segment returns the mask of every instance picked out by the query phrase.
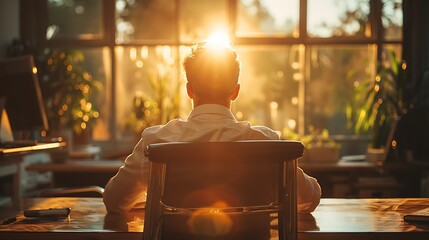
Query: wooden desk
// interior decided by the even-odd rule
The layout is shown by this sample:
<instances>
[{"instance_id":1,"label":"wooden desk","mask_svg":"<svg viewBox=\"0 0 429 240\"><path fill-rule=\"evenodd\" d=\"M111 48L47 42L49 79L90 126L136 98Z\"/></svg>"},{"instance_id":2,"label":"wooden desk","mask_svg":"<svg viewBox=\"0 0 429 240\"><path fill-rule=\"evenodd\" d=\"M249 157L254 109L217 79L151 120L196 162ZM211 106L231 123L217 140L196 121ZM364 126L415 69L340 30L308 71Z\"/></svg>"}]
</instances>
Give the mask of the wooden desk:
<instances>
[{"instance_id":1,"label":"wooden desk","mask_svg":"<svg viewBox=\"0 0 429 240\"><path fill-rule=\"evenodd\" d=\"M73 160L66 160L65 162L36 164L29 166L25 169L28 171L47 172L52 172L55 187L73 187L93 185L104 187L108 180L115 175L120 167L124 164L124 160L79 160L75 159Z\"/></svg>"},{"instance_id":2,"label":"wooden desk","mask_svg":"<svg viewBox=\"0 0 429 240\"><path fill-rule=\"evenodd\" d=\"M33 146L10 148L0 148L0 177L5 177L12 176L12 196L4 196L0 193L0 206L12 200L18 208L19 206L21 197L24 191L24 187L22 183L25 182L25 176L26 176L24 167L27 161L33 162L48 161L52 158L64 155L66 146L64 142L57 142L53 143L40 143Z\"/></svg>"},{"instance_id":3,"label":"wooden desk","mask_svg":"<svg viewBox=\"0 0 429 240\"><path fill-rule=\"evenodd\" d=\"M107 173L116 174L120 166L124 164L124 160L66 160L65 162L57 163L52 163L38 164L32 165L26 168L26 170L31 171L37 171L41 172L46 171L51 171L55 173L88 173L86 172L95 173Z\"/></svg>"},{"instance_id":4,"label":"wooden desk","mask_svg":"<svg viewBox=\"0 0 429 240\"><path fill-rule=\"evenodd\" d=\"M420 199L410 198L397 198L393 199L324 199L313 214L299 214L298 231L298 240L315 240L336 239L355 240L383 239L396 240L411 239L416 240L420 239L429 240L429 223L410 223L403 221L403 215L429 206L429 198ZM0 239L83 239L141 239L143 230L144 210L134 210L123 215L113 214L107 214L101 198L30 198L24 200L24 209L31 209L57 207L71 207L72 211L69 218L57 220L34 220L26 219L22 216L22 212L15 212L9 209L0 209L0 216L2 220L7 216L18 216L18 221L12 224L0 226Z\"/></svg>"},{"instance_id":5,"label":"wooden desk","mask_svg":"<svg viewBox=\"0 0 429 240\"><path fill-rule=\"evenodd\" d=\"M300 162L299 165L307 174L316 178L319 182L322 188L322 197L327 198L365 198L420 197L421 169L409 163L399 162L390 162L380 165L364 161L356 162L339 161L335 163L313 163Z\"/></svg>"}]
</instances>

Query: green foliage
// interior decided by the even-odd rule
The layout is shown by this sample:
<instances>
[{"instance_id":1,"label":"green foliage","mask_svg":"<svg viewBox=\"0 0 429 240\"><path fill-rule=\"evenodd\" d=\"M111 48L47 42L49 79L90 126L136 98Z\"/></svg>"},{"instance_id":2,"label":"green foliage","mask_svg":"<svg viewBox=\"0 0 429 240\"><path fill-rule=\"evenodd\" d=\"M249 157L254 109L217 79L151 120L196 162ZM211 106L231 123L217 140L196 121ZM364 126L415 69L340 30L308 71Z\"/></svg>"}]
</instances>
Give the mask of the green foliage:
<instances>
[{"instance_id":1,"label":"green foliage","mask_svg":"<svg viewBox=\"0 0 429 240\"><path fill-rule=\"evenodd\" d=\"M282 133L282 137L285 139L290 140L294 140L302 142L305 145L306 149L310 149L314 147L333 147L338 148L340 147L334 140L330 138L329 131L326 129L316 129L312 126L310 126L309 129L309 134L305 135L300 135L293 131L288 129L284 129Z\"/></svg>"},{"instance_id":2,"label":"green foliage","mask_svg":"<svg viewBox=\"0 0 429 240\"><path fill-rule=\"evenodd\" d=\"M381 148L385 145L392 123L398 118L402 116L407 112L407 108L404 103L404 97L406 86L406 64L398 59L393 51L389 51L385 60L379 63L377 73L374 79L368 79L358 83L356 81L353 102L347 106L346 114L349 122L349 126L353 126L356 134L366 134L371 133L371 145L375 148Z\"/></svg>"},{"instance_id":3,"label":"green foliage","mask_svg":"<svg viewBox=\"0 0 429 240\"><path fill-rule=\"evenodd\" d=\"M163 73L156 75L149 75L148 79L151 86L155 93L155 97L149 101L155 101L157 104L160 111L158 120L156 124L165 124L170 120L178 117L180 109L180 96L181 82L177 80L174 84L172 73L173 73L173 69L163 66L164 70Z\"/></svg>"},{"instance_id":4,"label":"green foliage","mask_svg":"<svg viewBox=\"0 0 429 240\"><path fill-rule=\"evenodd\" d=\"M74 131L78 133L84 129L90 127L99 116L99 107L93 102L98 92L99 93L103 86L100 80L93 79L92 75L80 65L84 60L84 55L81 51L75 50L55 50L47 54L45 65L48 93L46 96L47 106L50 111L49 119L52 126L58 129L62 127L72 127Z\"/></svg>"},{"instance_id":5,"label":"green foliage","mask_svg":"<svg viewBox=\"0 0 429 240\"><path fill-rule=\"evenodd\" d=\"M172 68L173 64L163 63L165 64L159 64L155 67L157 70L155 74L153 72L147 71L147 79L149 83L150 89L145 89L146 93L153 93L148 97L144 97L142 92L136 92L133 101L133 108L126 121L126 126L127 130L130 130L135 133L141 133L141 131L148 127L156 125L164 124L173 119L179 117L180 109L180 99L181 81L174 81L174 68Z\"/></svg>"},{"instance_id":6,"label":"green foliage","mask_svg":"<svg viewBox=\"0 0 429 240\"><path fill-rule=\"evenodd\" d=\"M141 93L136 93L136 94L133 100L133 109L131 113L128 117L126 123L126 127L130 130L135 133L141 133L142 130L148 127L153 126L159 124L160 110L157 101L145 100Z\"/></svg>"}]
</instances>

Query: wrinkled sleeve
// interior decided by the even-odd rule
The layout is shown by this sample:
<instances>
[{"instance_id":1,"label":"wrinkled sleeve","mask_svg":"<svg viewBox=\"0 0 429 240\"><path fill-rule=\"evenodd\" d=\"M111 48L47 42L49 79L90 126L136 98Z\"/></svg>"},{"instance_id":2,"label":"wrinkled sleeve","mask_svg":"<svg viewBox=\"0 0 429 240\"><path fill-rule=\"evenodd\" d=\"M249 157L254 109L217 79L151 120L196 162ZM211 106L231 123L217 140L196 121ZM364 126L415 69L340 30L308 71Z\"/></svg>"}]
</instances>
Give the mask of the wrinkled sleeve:
<instances>
[{"instance_id":1,"label":"wrinkled sleeve","mask_svg":"<svg viewBox=\"0 0 429 240\"><path fill-rule=\"evenodd\" d=\"M144 155L145 142L142 138L135 147L131 155L128 156L125 161L123 166L121 166L116 175L109 180L105 187L105 191L103 195L103 201L108 212L121 213L131 210L137 203L146 201L146 193L149 171L149 161Z\"/></svg>"},{"instance_id":2,"label":"wrinkled sleeve","mask_svg":"<svg viewBox=\"0 0 429 240\"><path fill-rule=\"evenodd\" d=\"M321 197L321 187L316 179L306 174L302 169L298 167L297 170L297 198L298 208L297 206L298 212L302 213L314 211L317 206L319 205ZM264 126L253 126L252 128L262 133L268 139L279 140L280 138L278 134L274 131Z\"/></svg>"},{"instance_id":3,"label":"wrinkled sleeve","mask_svg":"<svg viewBox=\"0 0 429 240\"><path fill-rule=\"evenodd\" d=\"M298 212L304 213L307 212L313 212L320 202L321 196L321 188L319 184L316 179L310 176L303 172L302 168L297 168L297 192Z\"/></svg>"}]
</instances>

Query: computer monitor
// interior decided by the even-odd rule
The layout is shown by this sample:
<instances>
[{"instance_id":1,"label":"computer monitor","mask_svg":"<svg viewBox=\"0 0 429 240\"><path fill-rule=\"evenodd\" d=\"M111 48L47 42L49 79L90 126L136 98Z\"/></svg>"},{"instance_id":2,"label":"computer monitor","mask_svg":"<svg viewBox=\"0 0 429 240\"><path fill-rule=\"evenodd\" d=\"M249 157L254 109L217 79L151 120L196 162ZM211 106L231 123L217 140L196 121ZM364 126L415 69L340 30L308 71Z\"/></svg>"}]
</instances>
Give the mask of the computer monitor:
<instances>
[{"instance_id":1,"label":"computer monitor","mask_svg":"<svg viewBox=\"0 0 429 240\"><path fill-rule=\"evenodd\" d=\"M37 131L48 130L48 122L38 78L33 56L29 55L11 58L0 61L0 98L5 99L5 108L9 119L10 125L15 137L15 140L34 140L33 132Z\"/></svg>"}]
</instances>

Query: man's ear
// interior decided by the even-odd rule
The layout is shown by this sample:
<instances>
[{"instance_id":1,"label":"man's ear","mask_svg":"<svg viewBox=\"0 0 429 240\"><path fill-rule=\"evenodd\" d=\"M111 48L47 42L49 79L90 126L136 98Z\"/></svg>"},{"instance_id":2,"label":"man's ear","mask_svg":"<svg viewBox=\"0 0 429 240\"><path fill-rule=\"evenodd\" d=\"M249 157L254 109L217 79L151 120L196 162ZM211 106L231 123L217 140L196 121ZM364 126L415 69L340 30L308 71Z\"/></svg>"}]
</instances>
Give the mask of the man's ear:
<instances>
[{"instance_id":1,"label":"man's ear","mask_svg":"<svg viewBox=\"0 0 429 240\"><path fill-rule=\"evenodd\" d=\"M240 89L240 85L238 82L234 89L231 96L231 101L235 101L238 97Z\"/></svg>"},{"instance_id":2,"label":"man's ear","mask_svg":"<svg viewBox=\"0 0 429 240\"><path fill-rule=\"evenodd\" d=\"M186 83L187 94L190 99L193 99L194 97L194 92L191 85L190 86L189 82Z\"/></svg>"}]
</instances>

